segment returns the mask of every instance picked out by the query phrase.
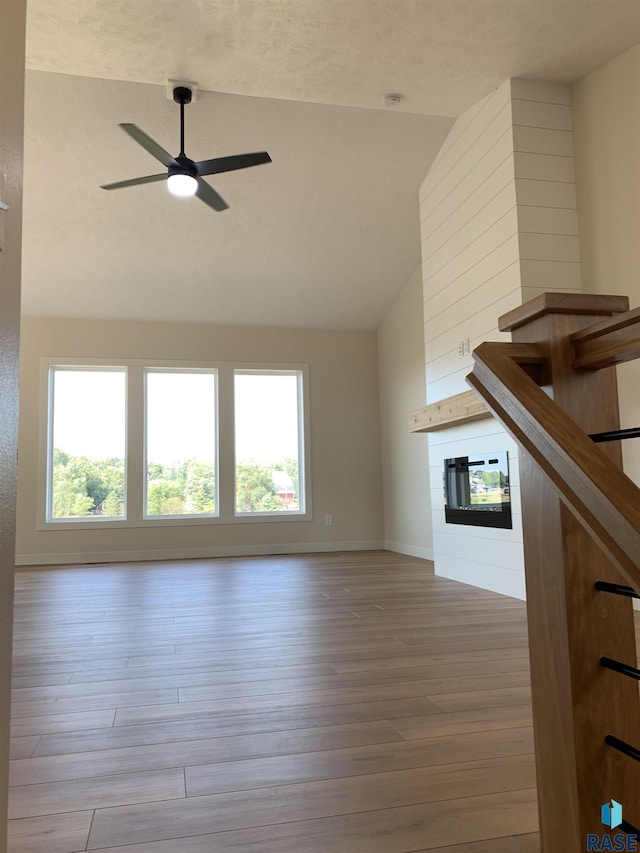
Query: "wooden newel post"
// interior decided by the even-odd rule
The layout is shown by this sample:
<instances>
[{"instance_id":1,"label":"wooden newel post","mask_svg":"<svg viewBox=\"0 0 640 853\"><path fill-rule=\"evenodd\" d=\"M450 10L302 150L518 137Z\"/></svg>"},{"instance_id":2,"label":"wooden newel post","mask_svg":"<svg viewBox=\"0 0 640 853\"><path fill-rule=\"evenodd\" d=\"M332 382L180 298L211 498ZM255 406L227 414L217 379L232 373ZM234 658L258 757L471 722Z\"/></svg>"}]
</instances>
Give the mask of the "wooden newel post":
<instances>
[{"instance_id":1,"label":"wooden newel post","mask_svg":"<svg viewBox=\"0 0 640 853\"><path fill-rule=\"evenodd\" d=\"M640 747L640 707L637 682L599 666L602 655L636 666L636 649L631 599L595 591L596 580L626 583L560 499L556 490L524 450L520 467L533 706L542 853L584 853L587 834L608 832L599 819L601 806L612 798L623 804L623 818L637 826L640 819L640 765L603 743L609 733ZM569 338L572 333L628 308L624 298L574 294L545 294L500 318L500 330L512 332L514 342L536 342L545 350L546 363L543 388L587 434L620 428L615 367L594 371L573 370L573 352ZM619 441L599 446L609 454L612 465L622 467Z\"/></svg>"}]
</instances>

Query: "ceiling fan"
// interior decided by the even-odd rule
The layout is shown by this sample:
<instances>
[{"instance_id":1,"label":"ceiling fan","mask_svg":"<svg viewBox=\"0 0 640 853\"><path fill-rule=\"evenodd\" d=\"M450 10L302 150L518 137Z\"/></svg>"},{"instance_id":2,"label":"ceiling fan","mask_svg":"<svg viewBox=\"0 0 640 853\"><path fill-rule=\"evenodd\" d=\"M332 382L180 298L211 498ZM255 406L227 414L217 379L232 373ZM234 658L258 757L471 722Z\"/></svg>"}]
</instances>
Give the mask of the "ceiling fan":
<instances>
[{"instance_id":1,"label":"ceiling fan","mask_svg":"<svg viewBox=\"0 0 640 853\"><path fill-rule=\"evenodd\" d=\"M184 147L184 107L192 101L192 91L187 86L176 86L173 90L173 98L180 106L180 153L174 158L137 126L130 123L122 123L118 125L149 153L167 168L168 172L102 185L102 189L110 190L167 180L169 189L174 195L183 196L195 195L208 205L218 211L226 210L229 205L208 183L203 180L203 176L227 172L271 162L269 154L265 151L223 157L195 162L185 155Z\"/></svg>"}]
</instances>

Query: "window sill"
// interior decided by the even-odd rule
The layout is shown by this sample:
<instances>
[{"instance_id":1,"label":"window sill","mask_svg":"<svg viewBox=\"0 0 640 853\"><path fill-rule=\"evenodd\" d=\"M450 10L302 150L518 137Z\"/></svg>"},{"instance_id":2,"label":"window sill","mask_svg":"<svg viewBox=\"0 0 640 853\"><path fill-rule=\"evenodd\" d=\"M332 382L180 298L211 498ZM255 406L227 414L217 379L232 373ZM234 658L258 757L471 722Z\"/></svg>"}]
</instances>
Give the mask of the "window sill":
<instances>
[{"instance_id":1,"label":"window sill","mask_svg":"<svg viewBox=\"0 0 640 853\"><path fill-rule=\"evenodd\" d=\"M39 523L37 528L39 532L53 532L69 530L77 531L82 530L129 529L133 528L142 529L158 527L174 527L212 525L228 525L248 523L259 523L313 521L311 513L260 513L231 516L214 516L186 518L176 517L137 519L111 519L102 521L90 520L59 520Z\"/></svg>"}]
</instances>

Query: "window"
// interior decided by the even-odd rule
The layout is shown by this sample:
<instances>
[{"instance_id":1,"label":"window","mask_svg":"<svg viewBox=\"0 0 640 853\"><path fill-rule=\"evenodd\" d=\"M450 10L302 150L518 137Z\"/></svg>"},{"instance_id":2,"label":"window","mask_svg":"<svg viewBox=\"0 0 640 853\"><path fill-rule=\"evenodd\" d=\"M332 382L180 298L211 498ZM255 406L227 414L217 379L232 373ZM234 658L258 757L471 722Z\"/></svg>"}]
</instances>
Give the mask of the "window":
<instances>
[{"instance_id":1,"label":"window","mask_svg":"<svg viewBox=\"0 0 640 853\"><path fill-rule=\"evenodd\" d=\"M125 458L126 444L126 371L122 369L76 369L65 367L52 367L49 376L50 402L47 518L51 520L75 519L123 518L126 512Z\"/></svg>"},{"instance_id":2,"label":"window","mask_svg":"<svg viewBox=\"0 0 640 853\"><path fill-rule=\"evenodd\" d=\"M304 493L301 462L303 426L301 413L302 375L300 371L279 371L275 372L236 370L234 378L235 424L235 509L237 514L304 513Z\"/></svg>"},{"instance_id":3,"label":"window","mask_svg":"<svg viewBox=\"0 0 640 853\"><path fill-rule=\"evenodd\" d=\"M98 358L81 363L70 359L42 359L42 421L47 440L41 443L39 530L54 525L113 528L176 525L228 524L309 519L307 458L307 368L303 365L254 365L200 362L160 362L127 358L119 367Z\"/></svg>"},{"instance_id":4,"label":"window","mask_svg":"<svg viewBox=\"0 0 640 853\"><path fill-rule=\"evenodd\" d=\"M145 513L147 517L215 514L217 505L216 465L217 448L216 375L211 371L173 371L147 370L146 375L146 469Z\"/></svg>"}]
</instances>

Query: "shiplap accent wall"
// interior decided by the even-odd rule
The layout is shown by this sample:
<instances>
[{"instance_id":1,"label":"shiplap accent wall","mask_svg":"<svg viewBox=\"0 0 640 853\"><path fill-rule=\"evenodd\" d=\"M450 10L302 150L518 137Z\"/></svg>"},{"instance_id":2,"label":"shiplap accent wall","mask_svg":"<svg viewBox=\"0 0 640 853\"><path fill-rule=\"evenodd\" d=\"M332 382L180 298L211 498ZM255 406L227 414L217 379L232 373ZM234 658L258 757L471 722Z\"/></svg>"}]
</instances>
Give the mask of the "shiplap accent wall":
<instances>
[{"instance_id":1,"label":"shiplap accent wall","mask_svg":"<svg viewBox=\"0 0 640 853\"><path fill-rule=\"evenodd\" d=\"M497 317L546 290L580 291L580 273L570 96L568 87L525 80L509 80L457 119L420 191L427 398L429 404L469 389L464 379L472 367L471 351L482 341L511 339L497 329ZM496 421L483 421L429 435L435 566L438 574L517 597L525 597L517 446ZM487 453L505 449L509 452L514 527L509 531L446 524L444 519L442 461L448 457Z\"/></svg>"},{"instance_id":2,"label":"shiplap accent wall","mask_svg":"<svg viewBox=\"0 0 640 853\"><path fill-rule=\"evenodd\" d=\"M545 291L582 292L573 145L571 91L567 86L522 80L511 80L514 156L514 172L520 255L519 262L523 303Z\"/></svg>"}]
</instances>

